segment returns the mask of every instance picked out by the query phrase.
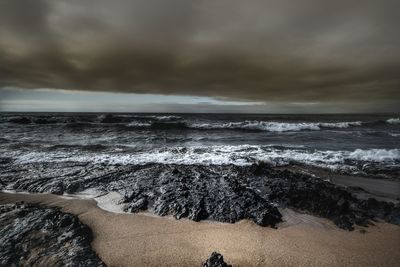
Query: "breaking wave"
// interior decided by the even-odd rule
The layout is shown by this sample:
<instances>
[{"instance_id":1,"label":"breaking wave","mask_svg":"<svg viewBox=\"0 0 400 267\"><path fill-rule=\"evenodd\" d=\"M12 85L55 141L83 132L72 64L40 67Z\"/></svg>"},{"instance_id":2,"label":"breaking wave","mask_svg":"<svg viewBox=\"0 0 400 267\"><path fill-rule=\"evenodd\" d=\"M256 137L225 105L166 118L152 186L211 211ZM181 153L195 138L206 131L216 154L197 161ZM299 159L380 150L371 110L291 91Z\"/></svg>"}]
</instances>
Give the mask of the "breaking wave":
<instances>
[{"instance_id":1,"label":"breaking wave","mask_svg":"<svg viewBox=\"0 0 400 267\"><path fill-rule=\"evenodd\" d=\"M355 160L364 161L372 161L379 162L392 161L399 160L400 158L400 149L372 149L366 150L358 149L353 152L350 152L347 156L347 158Z\"/></svg>"},{"instance_id":2,"label":"breaking wave","mask_svg":"<svg viewBox=\"0 0 400 267\"><path fill-rule=\"evenodd\" d=\"M392 124L400 124L400 118L391 118L386 121L386 122Z\"/></svg>"},{"instance_id":3,"label":"breaking wave","mask_svg":"<svg viewBox=\"0 0 400 267\"><path fill-rule=\"evenodd\" d=\"M238 130L261 131L276 132L299 131L317 131L325 129L341 129L364 126L367 127L376 127L385 124L397 125L400 124L400 117L395 117L376 120L333 122L325 121L302 121L298 122L265 120L245 120L239 121L231 120L206 120L190 117L171 115L154 115L114 114L90 115L74 115L70 116L62 115L18 115L4 116L0 121L15 124L55 124L78 125L83 128L85 125L108 124L113 124L137 128L158 128L212 130Z\"/></svg>"},{"instance_id":4,"label":"breaking wave","mask_svg":"<svg viewBox=\"0 0 400 267\"><path fill-rule=\"evenodd\" d=\"M358 172L364 163L371 163L392 166L397 166L400 161L400 149L369 149L365 150L359 149L352 151L328 151L282 148L278 149L270 146L244 145L234 146L223 146L191 147L175 147L139 152L133 154L121 153L94 153L70 152L41 152L19 153L14 155L15 164L22 164L40 162L86 162L98 164L125 165L130 164L141 165L154 163L169 164L202 165L250 165L261 161L269 163L276 166L283 166L295 163L310 165L334 169L351 169Z\"/></svg>"},{"instance_id":5,"label":"breaking wave","mask_svg":"<svg viewBox=\"0 0 400 267\"><path fill-rule=\"evenodd\" d=\"M237 122L219 123L221 124L214 123L192 124L188 127L198 129L233 129L256 130L275 132L297 131L306 130L321 130L321 128L347 128L353 126L362 126L362 121L348 122L338 122L334 123L316 122L317 123L307 122L296 123L278 122L256 121L244 121L242 122Z\"/></svg>"},{"instance_id":6,"label":"breaking wave","mask_svg":"<svg viewBox=\"0 0 400 267\"><path fill-rule=\"evenodd\" d=\"M171 115L169 116L142 116L142 118L149 118L154 119L160 121L174 121L182 119L183 118L179 116L175 116ZM135 116L135 118L136 118L140 116Z\"/></svg>"},{"instance_id":7,"label":"breaking wave","mask_svg":"<svg viewBox=\"0 0 400 267\"><path fill-rule=\"evenodd\" d=\"M276 132L299 131L305 130L316 131L326 128L348 128L354 126L361 126L362 122L359 121L351 122L323 123L324 122L311 123L307 122L301 123L270 122L262 121L224 122L226 123L190 123L181 121L169 122L157 121L155 122L132 122L126 125L129 127L136 128L170 129L179 129L186 130L184 129L205 130L240 130L261 131Z\"/></svg>"},{"instance_id":8,"label":"breaking wave","mask_svg":"<svg viewBox=\"0 0 400 267\"><path fill-rule=\"evenodd\" d=\"M222 120L199 120L196 118L188 118L172 115L140 115L118 114L104 114L96 116L51 116L47 115L33 116L15 116L5 117L5 122L16 124L64 124L68 126L79 127L105 125L120 127L125 127L137 129L146 128L156 129L207 130L236 130L259 131L277 132L298 131L317 131L328 128L336 128L341 129L365 125L370 123L359 121L335 122L295 122L251 120L236 121ZM399 118L387 119L387 123L396 124L399 122Z\"/></svg>"}]
</instances>

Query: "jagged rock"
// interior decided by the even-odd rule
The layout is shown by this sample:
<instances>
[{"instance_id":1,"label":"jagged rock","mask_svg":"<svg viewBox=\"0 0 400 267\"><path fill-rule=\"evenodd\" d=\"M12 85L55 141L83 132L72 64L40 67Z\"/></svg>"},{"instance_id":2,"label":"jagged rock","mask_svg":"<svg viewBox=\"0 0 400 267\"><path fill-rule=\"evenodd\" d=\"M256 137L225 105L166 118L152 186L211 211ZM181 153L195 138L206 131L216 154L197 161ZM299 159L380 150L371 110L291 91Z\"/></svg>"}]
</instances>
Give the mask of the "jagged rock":
<instances>
[{"instance_id":1,"label":"jagged rock","mask_svg":"<svg viewBox=\"0 0 400 267\"><path fill-rule=\"evenodd\" d=\"M0 173L0 187L31 192L73 193L92 188L105 192L116 191L123 195L122 201L127 212L137 212L143 210L149 210L161 216L171 215L178 219L185 218L198 221L206 219L229 223L233 223L243 219L249 219L262 226L274 227L283 220L278 208L288 207L330 219L340 228L351 230L355 224L365 226L376 218L395 224L400 224L400 205L374 200L358 199L354 192L361 189L339 187L323 179L298 172L278 169L263 163L246 166L224 165L184 165L172 164L120 165L71 162L40 162L14 165L12 161L3 161Z\"/></svg>"},{"instance_id":2,"label":"jagged rock","mask_svg":"<svg viewBox=\"0 0 400 267\"><path fill-rule=\"evenodd\" d=\"M394 204L376 200L371 198L367 200L357 199L354 195L342 188L321 179L317 179L307 175L294 173L289 171L284 171L277 175L270 182L270 187L271 193L268 197L272 200L277 201L284 205L312 213L332 220L335 224L341 228L349 230L353 230L353 225L356 224L366 227L372 218L379 218L389 222L399 224L400 214L400 208Z\"/></svg>"},{"instance_id":3,"label":"jagged rock","mask_svg":"<svg viewBox=\"0 0 400 267\"><path fill-rule=\"evenodd\" d=\"M133 213L138 212L144 210L148 209L147 208L148 203L146 198L141 198L136 201L128 204L124 207L124 211L131 212Z\"/></svg>"},{"instance_id":4,"label":"jagged rock","mask_svg":"<svg viewBox=\"0 0 400 267\"><path fill-rule=\"evenodd\" d=\"M90 266L105 266L90 246L92 239L92 232L87 226L81 223L77 217L71 214L62 212L58 209L45 207L31 204L2 204L0 208L0 266Z\"/></svg>"},{"instance_id":5,"label":"jagged rock","mask_svg":"<svg viewBox=\"0 0 400 267\"><path fill-rule=\"evenodd\" d=\"M253 190L245 187L239 182L240 177L228 176L222 177L202 166L177 166L163 170L159 170L163 165L154 165L150 167L152 171L146 171L146 176L149 181L141 180L136 183L139 187L130 193L126 195L123 202L128 203L133 203L133 207L128 205L125 209L135 211L142 209L142 203L151 203L152 209L157 214L162 216L171 215L178 219L183 217L187 217L196 221L203 219L210 219L225 222L233 223L242 219L250 219L263 226L274 226L281 221L281 215L276 207L267 199L260 196ZM201 171L208 179L201 179L195 174ZM153 175L161 172L162 180ZM169 183L163 183L166 179ZM142 201L146 198L146 202ZM149 184L154 186L149 187Z\"/></svg>"},{"instance_id":6,"label":"jagged rock","mask_svg":"<svg viewBox=\"0 0 400 267\"><path fill-rule=\"evenodd\" d=\"M210 257L203 265L203 267L232 267L232 265L227 264L224 260L223 256L220 254L216 252L213 252Z\"/></svg>"}]
</instances>

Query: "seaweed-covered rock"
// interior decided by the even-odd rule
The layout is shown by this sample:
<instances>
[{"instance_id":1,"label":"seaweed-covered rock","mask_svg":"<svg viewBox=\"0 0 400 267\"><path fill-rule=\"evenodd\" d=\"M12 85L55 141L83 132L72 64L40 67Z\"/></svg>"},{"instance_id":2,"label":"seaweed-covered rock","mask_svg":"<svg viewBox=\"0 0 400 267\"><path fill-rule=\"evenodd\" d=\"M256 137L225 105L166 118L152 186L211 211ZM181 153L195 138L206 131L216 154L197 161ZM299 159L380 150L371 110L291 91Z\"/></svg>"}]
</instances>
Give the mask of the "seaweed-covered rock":
<instances>
[{"instance_id":1,"label":"seaweed-covered rock","mask_svg":"<svg viewBox=\"0 0 400 267\"><path fill-rule=\"evenodd\" d=\"M224 260L223 256L220 254L216 252L213 252L210 257L203 265L203 267L232 267L232 265L227 264Z\"/></svg>"},{"instance_id":2,"label":"seaweed-covered rock","mask_svg":"<svg viewBox=\"0 0 400 267\"><path fill-rule=\"evenodd\" d=\"M76 216L62 212L58 209L45 207L39 205L27 204L5 204L0 206L0 266L90 266L105 266L90 246L92 239L92 232L88 227L80 222Z\"/></svg>"}]
</instances>

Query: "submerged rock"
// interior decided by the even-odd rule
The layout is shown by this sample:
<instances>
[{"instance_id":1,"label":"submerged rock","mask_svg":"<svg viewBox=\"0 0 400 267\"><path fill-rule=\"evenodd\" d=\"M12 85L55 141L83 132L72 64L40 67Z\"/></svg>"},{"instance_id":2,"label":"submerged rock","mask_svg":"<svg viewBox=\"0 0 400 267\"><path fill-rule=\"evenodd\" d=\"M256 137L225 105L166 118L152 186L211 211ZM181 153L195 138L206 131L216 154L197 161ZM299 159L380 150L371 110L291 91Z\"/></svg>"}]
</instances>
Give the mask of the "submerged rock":
<instances>
[{"instance_id":1,"label":"submerged rock","mask_svg":"<svg viewBox=\"0 0 400 267\"><path fill-rule=\"evenodd\" d=\"M80 222L76 216L62 212L58 209L29 204L5 204L0 206L0 266L90 266L105 266L90 246L92 239L92 232L88 227Z\"/></svg>"},{"instance_id":2,"label":"submerged rock","mask_svg":"<svg viewBox=\"0 0 400 267\"><path fill-rule=\"evenodd\" d=\"M222 255L216 252L213 252L210 257L203 265L203 267L232 267L232 265L227 264L224 260Z\"/></svg>"}]
</instances>

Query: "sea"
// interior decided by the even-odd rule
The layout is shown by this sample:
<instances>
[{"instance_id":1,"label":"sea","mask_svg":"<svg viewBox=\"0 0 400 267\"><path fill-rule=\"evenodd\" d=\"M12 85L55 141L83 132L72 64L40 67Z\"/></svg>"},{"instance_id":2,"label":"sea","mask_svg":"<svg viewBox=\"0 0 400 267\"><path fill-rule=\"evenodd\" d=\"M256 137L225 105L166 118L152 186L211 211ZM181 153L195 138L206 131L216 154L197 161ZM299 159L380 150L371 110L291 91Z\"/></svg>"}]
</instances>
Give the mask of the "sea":
<instances>
[{"instance_id":1,"label":"sea","mask_svg":"<svg viewBox=\"0 0 400 267\"><path fill-rule=\"evenodd\" d=\"M285 166L298 165L322 168L334 172L368 176L380 176L397 180L400 170L400 114L381 114L357 115L351 114L329 115L276 115L254 114L189 114L77 113L0 113L0 160L9 164L72 162L81 164L124 165L128 164L141 165L155 163L162 164L211 165L249 165L262 162L275 166Z\"/></svg>"}]
</instances>

